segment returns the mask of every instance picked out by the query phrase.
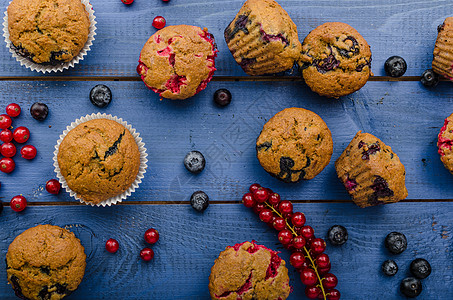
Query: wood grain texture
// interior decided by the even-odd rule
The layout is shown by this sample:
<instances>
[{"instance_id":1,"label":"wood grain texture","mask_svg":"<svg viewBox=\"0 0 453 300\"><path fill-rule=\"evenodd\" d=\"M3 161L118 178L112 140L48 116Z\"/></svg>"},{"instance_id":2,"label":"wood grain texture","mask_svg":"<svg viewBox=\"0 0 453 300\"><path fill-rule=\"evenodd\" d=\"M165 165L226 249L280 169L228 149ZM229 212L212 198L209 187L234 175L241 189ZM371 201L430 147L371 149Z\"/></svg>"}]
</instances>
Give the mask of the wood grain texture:
<instances>
[{"instance_id":1,"label":"wood grain texture","mask_svg":"<svg viewBox=\"0 0 453 300\"><path fill-rule=\"evenodd\" d=\"M225 1L173 0L167 3L160 1L136 1L129 7L117 0L92 0L97 20L97 35L91 50L82 62L74 68L59 75L96 75L137 76L135 71L140 51L147 39L156 31L151 25L153 17L160 15L165 17L168 25L188 24L207 28L216 38L220 53L216 63L218 70L215 75L228 75L247 76L234 61L223 38L223 31L236 14L244 1L240 0ZM384 75L383 65L386 59L393 55L399 55L405 58L408 64L408 76L418 76L431 65L432 53L437 33L436 28L448 16L453 15L453 4L447 0L418 1L410 0L386 0L376 1L372 0L324 1L311 0L305 1L281 0L280 3L289 14L298 27L299 38L301 42L311 30L322 23L336 21L348 23L359 31L370 44L373 55L373 71L375 75ZM7 48L3 45L0 49L0 76L18 75L25 76L42 76L23 67L13 59ZM1 7L5 10L10 0L0 0Z\"/></svg>"}]
</instances>

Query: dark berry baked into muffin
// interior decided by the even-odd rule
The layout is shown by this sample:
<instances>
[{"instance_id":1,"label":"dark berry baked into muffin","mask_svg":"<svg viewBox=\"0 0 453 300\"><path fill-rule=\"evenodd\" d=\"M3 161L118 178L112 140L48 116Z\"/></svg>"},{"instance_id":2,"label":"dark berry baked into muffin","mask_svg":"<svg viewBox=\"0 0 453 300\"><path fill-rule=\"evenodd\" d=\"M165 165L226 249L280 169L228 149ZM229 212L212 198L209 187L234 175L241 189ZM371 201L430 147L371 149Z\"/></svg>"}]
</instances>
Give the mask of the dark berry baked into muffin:
<instances>
[{"instance_id":1,"label":"dark berry baked into muffin","mask_svg":"<svg viewBox=\"0 0 453 300\"><path fill-rule=\"evenodd\" d=\"M226 247L216 260L214 265L211 269L211 273L209 279L209 290L211 295L211 299L223 299L227 300L248 299L257 299L264 300L279 299L283 300L287 298L291 289L289 282L288 271L285 265L285 261L280 258L276 252L252 241Z\"/></svg>"},{"instance_id":2,"label":"dark berry baked into muffin","mask_svg":"<svg viewBox=\"0 0 453 300\"><path fill-rule=\"evenodd\" d=\"M453 148L452 150L453 142L453 113L445 120L443 127L442 127L438 136L438 140L437 144L438 148L438 152L441 160L446 168L453 174Z\"/></svg>"},{"instance_id":3,"label":"dark berry baked into muffin","mask_svg":"<svg viewBox=\"0 0 453 300\"><path fill-rule=\"evenodd\" d=\"M453 80L453 17L448 17L438 28L438 36L435 45L433 56L432 69L437 73L441 75L450 80Z\"/></svg>"},{"instance_id":4,"label":"dark berry baked into muffin","mask_svg":"<svg viewBox=\"0 0 453 300\"><path fill-rule=\"evenodd\" d=\"M227 45L236 61L248 75L261 75L281 72L292 68L300 55L301 45L298 39L297 27L283 8L275 0L247 0L242 7L234 19L225 30L224 34Z\"/></svg>"},{"instance_id":5,"label":"dark berry baked into muffin","mask_svg":"<svg viewBox=\"0 0 453 300\"><path fill-rule=\"evenodd\" d=\"M285 182L296 182L302 179L312 179L324 169L329 164L333 149L333 145L331 133L326 124L317 114L308 110L301 108L287 108L273 116L264 126L256 142L256 150L258 159L262 167L271 175Z\"/></svg>"},{"instance_id":6,"label":"dark berry baked into muffin","mask_svg":"<svg viewBox=\"0 0 453 300\"><path fill-rule=\"evenodd\" d=\"M363 87L372 73L371 72L371 51L369 46L363 37L352 27L347 24L338 22L324 23L311 31L302 44L301 58L299 63L302 70L303 77L307 85L315 92L322 96L337 98L343 96L353 93Z\"/></svg>"},{"instance_id":7,"label":"dark berry baked into muffin","mask_svg":"<svg viewBox=\"0 0 453 300\"><path fill-rule=\"evenodd\" d=\"M146 86L151 89L162 97L170 99L185 99L193 96L203 90L211 80L215 70L215 58L218 53L213 35L209 33L206 28L203 30L199 27L187 25L178 25L176 26L168 26L158 31L148 39L141 51L137 71Z\"/></svg>"},{"instance_id":8,"label":"dark berry baked into muffin","mask_svg":"<svg viewBox=\"0 0 453 300\"><path fill-rule=\"evenodd\" d=\"M56 300L61 299L70 294L75 290L81 282L84 275L86 263L86 256L82 245L72 232L57 226L49 225L38 225L38 226L28 229L14 239L14 240L9 246L6 256L7 272L8 281L12 286L17 296L22 299L31 299L42 300L47 299Z\"/></svg>"},{"instance_id":9,"label":"dark berry baked into muffin","mask_svg":"<svg viewBox=\"0 0 453 300\"><path fill-rule=\"evenodd\" d=\"M56 65L71 61L81 51L88 39L90 25L90 21L84 4L79 0L13 0L7 9L8 15L8 23L9 37L13 46L18 54L28 58L35 63L42 64Z\"/></svg>"},{"instance_id":10,"label":"dark berry baked into muffin","mask_svg":"<svg viewBox=\"0 0 453 300\"><path fill-rule=\"evenodd\" d=\"M385 145L380 139L368 133L363 133L359 131L338 159L335 164L337 174L355 203L361 207L372 206L397 202L407 197L407 190L405 184L405 169L398 157L389 146Z\"/></svg>"}]
</instances>

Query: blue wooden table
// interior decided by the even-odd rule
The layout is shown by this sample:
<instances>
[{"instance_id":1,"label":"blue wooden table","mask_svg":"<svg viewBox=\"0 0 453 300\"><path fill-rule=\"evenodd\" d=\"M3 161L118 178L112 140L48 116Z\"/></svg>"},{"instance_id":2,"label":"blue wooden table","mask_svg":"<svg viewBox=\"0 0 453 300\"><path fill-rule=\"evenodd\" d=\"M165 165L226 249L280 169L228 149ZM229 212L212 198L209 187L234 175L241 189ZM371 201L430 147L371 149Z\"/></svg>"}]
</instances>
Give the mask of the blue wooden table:
<instances>
[{"instance_id":1,"label":"blue wooden table","mask_svg":"<svg viewBox=\"0 0 453 300\"><path fill-rule=\"evenodd\" d=\"M39 155L31 162L16 156L16 170L10 174L0 173L0 197L6 208L0 216L0 253L3 258L11 241L25 229L40 224L66 226L82 240L88 258L85 277L78 289L68 299L209 299L208 279L214 260L226 246L252 239L275 250L289 263L289 253L279 244L275 233L239 201L253 181L269 187L295 203L295 210L303 212L319 237L325 237L329 227L336 224L344 225L349 231L349 241L341 247L328 246L326 253L332 258L332 273L338 276L342 299L404 299L399 290L400 281L409 275L409 263L417 257L427 258L434 271L423 283L423 292L418 299L453 299L453 176L443 166L437 153L436 140L444 119L453 112L453 83L444 81L433 89L426 89L418 81L418 76L430 66L438 26L448 16L453 15L453 3L449 0L414 1L416 0L280 1L298 27L300 41L318 25L330 21L346 22L356 28L370 44L373 55L372 70L375 76L358 92L338 100L322 98L313 93L296 74L280 77L248 77L235 62L223 39L223 31L242 5L243 0L215 1L173 0L167 3L157 0L138 0L128 7L119 0L92 0L97 23L97 34L91 51L81 63L63 73L43 75L20 66L5 47L0 47L0 110L12 101L21 104L23 112L13 125L27 126L31 131L30 143L37 147ZM137 191L119 206L97 208L80 204L63 191L57 196L46 193L44 183L55 176L52 160L54 147L62 131L75 119L94 112L103 112L121 117L137 129L146 145L149 161L144 180ZM139 53L146 40L156 31L150 24L156 15L165 16L168 25L189 24L207 28L216 38L219 50L214 79L203 92L185 101L159 101L158 95L146 88L135 72ZM313 110L325 120L333 135L334 149L331 162L315 179L294 184L285 184L269 176L260 166L255 156L254 142L265 122L281 109L295 106ZM352 201L336 176L333 164L358 130L372 133L392 147L406 167L408 198L396 204L360 209ZM99 82L108 85L113 93L113 101L107 108L98 109L91 104L88 96L91 88ZM391 255L383 246L384 237L391 231L403 232L408 238L408 249L400 256ZM396 80L385 77L383 62L393 54L406 58L408 70L405 76ZM161 238L154 247L155 257L149 264L140 260L139 253L144 246L143 233L151 226L159 230ZM189 150L200 150L207 159L207 167L200 175L191 175L183 166L183 158ZM203 213L197 213L189 205L189 197L195 190L203 190L211 197L211 206ZM31 103L45 102L50 108L49 117L43 122L34 121L28 112ZM227 88L233 93L233 101L228 107L220 108L213 104L212 95L218 88ZM16 299L12 289L7 283L4 259L0 259L0 299ZM304 299L304 290L297 272L288 266L293 290L290 299ZM7 203L16 194L25 195L30 205L23 213L12 212ZM401 269L395 277L385 277L379 269L385 259L395 259ZM113 255L104 250L105 241L110 238L118 239L121 249ZM2 9L6 9L9 0L0 0Z\"/></svg>"}]
</instances>

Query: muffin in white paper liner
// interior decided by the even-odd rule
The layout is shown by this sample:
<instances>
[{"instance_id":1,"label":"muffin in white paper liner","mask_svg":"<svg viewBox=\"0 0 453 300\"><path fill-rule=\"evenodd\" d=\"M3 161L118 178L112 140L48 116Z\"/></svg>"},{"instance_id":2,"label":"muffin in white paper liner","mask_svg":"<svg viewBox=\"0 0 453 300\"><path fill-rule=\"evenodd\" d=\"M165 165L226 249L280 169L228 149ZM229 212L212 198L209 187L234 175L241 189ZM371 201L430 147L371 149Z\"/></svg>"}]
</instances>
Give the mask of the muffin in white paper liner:
<instances>
[{"instance_id":1,"label":"muffin in white paper liner","mask_svg":"<svg viewBox=\"0 0 453 300\"><path fill-rule=\"evenodd\" d=\"M139 134L134 128L121 118L103 113L104 114L99 113L95 114L93 114L77 119L68 126L64 130L56 144L53 158L54 162L55 171L58 179L61 184L71 196L83 203L93 206L110 206L122 201L132 194L142 181L147 168L147 156L145 145L142 141L142 139ZM138 173L135 180L128 189L121 194L115 196L96 204L85 201L76 195L77 194L69 188L65 179L61 173L57 159L58 155L59 147L64 138L68 133L70 131L79 125L93 119L107 119L115 121L127 128L134 138L139 149L140 157L140 164Z\"/></svg>"},{"instance_id":2,"label":"muffin in white paper liner","mask_svg":"<svg viewBox=\"0 0 453 300\"><path fill-rule=\"evenodd\" d=\"M95 33L97 23L95 19L93 7L88 0L80 0L84 5L89 16L90 24L88 37L87 41L84 46L77 55L71 61L53 66L54 65L48 65L35 63L28 58L22 56L16 53L15 49L10 40L8 25L8 15L7 8L5 11L5 15L3 25L3 34L7 47L14 58L23 66L37 72L48 73L62 71L68 69L81 61L90 49L92 44L95 39L96 31ZM12 0L8 3L11 4Z\"/></svg>"}]
</instances>

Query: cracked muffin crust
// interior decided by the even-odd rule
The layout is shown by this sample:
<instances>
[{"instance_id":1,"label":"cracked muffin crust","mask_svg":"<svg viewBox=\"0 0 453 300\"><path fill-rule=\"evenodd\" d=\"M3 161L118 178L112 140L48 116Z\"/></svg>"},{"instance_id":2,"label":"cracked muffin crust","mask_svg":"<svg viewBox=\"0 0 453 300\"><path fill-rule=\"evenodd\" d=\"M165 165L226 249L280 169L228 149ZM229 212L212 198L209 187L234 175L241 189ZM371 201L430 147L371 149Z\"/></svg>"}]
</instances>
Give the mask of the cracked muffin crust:
<instances>
[{"instance_id":1,"label":"cracked muffin crust","mask_svg":"<svg viewBox=\"0 0 453 300\"><path fill-rule=\"evenodd\" d=\"M274 0L247 0L243 5L236 16L224 31L225 40L231 53L236 61L248 75L261 75L281 72L292 68L300 55L301 45L298 39L297 27L291 19L286 11Z\"/></svg>"},{"instance_id":2,"label":"cracked muffin crust","mask_svg":"<svg viewBox=\"0 0 453 300\"><path fill-rule=\"evenodd\" d=\"M8 281L12 286L17 296L22 299L56 300L61 299L70 294L75 290L81 282L84 275L86 263L86 256L82 245L72 232L57 226L49 225L38 225L38 226L28 229L14 239L14 240L9 246L6 256L7 272Z\"/></svg>"},{"instance_id":3,"label":"cracked muffin crust","mask_svg":"<svg viewBox=\"0 0 453 300\"><path fill-rule=\"evenodd\" d=\"M140 162L140 153L134 138L127 128L115 121L106 119L94 119L78 125L65 136L59 147L57 158L61 173L64 177L70 189L85 201L97 204L112 197L120 194L127 190L135 180L139 170Z\"/></svg>"},{"instance_id":4,"label":"cracked muffin crust","mask_svg":"<svg viewBox=\"0 0 453 300\"><path fill-rule=\"evenodd\" d=\"M215 58L218 52L213 35L209 33L205 27L203 31L200 27L185 25L177 25L163 28L151 36L145 44L141 51L137 71L146 86L151 89L162 97L170 99L185 99L193 96L205 89L207 85L211 80L215 70Z\"/></svg>"},{"instance_id":5,"label":"cracked muffin crust","mask_svg":"<svg viewBox=\"0 0 453 300\"><path fill-rule=\"evenodd\" d=\"M438 135L438 140L437 144L438 148L438 152L441 160L446 168L453 174L453 148L452 150L453 142L453 113L447 118L445 119L444 124L440 131Z\"/></svg>"},{"instance_id":6,"label":"cracked muffin crust","mask_svg":"<svg viewBox=\"0 0 453 300\"><path fill-rule=\"evenodd\" d=\"M333 150L333 144L331 133L326 124L317 114L308 110L301 108L287 108L274 115L264 126L256 142L256 150L258 159L262 167L271 175L285 182L296 182L302 179L312 179L322 171L329 163Z\"/></svg>"},{"instance_id":7,"label":"cracked muffin crust","mask_svg":"<svg viewBox=\"0 0 453 300\"><path fill-rule=\"evenodd\" d=\"M291 289L289 282L288 271L285 265L285 261L278 256L278 252L273 251L261 245L257 245L255 241L250 242L246 242L232 246L227 246L225 250L221 252L218 258L216 259L209 278L209 290L211 295L211 299L235 300L240 299L278 299L283 300L287 298Z\"/></svg>"},{"instance_id":8,"label":"cracked muffin crust","mask_svg":"<svg viewBox=\"0 0 453 300\"><path fill-rule=\"evenodd\" d=\"M363 37L352 27L347 24L338 22L331 22L320 25L308 34L302 45L302 50L299 64L302 69L302 75L307 85L315 92L322 96L337 98L343 96L353 93L363 87L372 73L371 72L371 51L369 46Z\"/></svg>"},{"instance_id":9,"label":"cracked muffin crust","mask_svg":"<svg viewBox=\"0 0 453 300\"><path fill-rule=\"evenodd\" d=\"M448 17L438 28L438 34L433 53L432 69L437 73L441 75L450 80L453 80L453 17Z\"/></svg>"},{"instance_id":10,"label":"cracked muffin crust","mask_svg":"<svg viewBox=\"0 0 453 300\"><path fill-rule=\"evenodd\" d=\"M81 51L88 39L90 23L89 17L84 5L80 0L13 0L7 9L8 15L8 28L12 45L17 54L27 58L36 63L43 64L56 65L70 61Z\"/></svg>"},{"instance_id":11,"label":"cracked muffin crust","mask_svg":"<svg viewBox=\"0 0 453 300\"><path fill-rule=\"evenodd\" d=\"M363 133L359 131L338 159L335 164L336 171L339 178L343 183L346 189L351 196L353 201L360 207L366 207L397 202L406 198L408 194L405 184L405 168L391 148L385 144L378 138L368 133Z\"/></svg>"}]
</instances>

